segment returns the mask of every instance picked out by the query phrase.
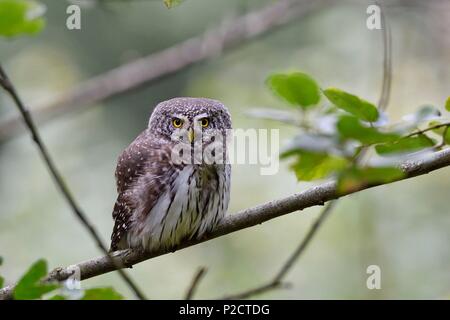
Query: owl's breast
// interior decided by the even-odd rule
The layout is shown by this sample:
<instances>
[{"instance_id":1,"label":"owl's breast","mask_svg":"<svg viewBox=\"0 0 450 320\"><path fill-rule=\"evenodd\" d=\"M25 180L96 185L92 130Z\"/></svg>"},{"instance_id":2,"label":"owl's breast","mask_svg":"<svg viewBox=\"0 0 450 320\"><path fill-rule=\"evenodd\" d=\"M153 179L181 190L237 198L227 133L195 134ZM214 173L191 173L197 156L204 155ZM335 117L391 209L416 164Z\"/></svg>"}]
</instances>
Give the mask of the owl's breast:
<instances>
[{"instance_id":1,"label":"owl's breast","mask_svg":"<svg viewBox=\"0 0 450 320\"><path fill-rule=\"evenodd\" d=\"M215 227L225 214L228 207L230 183L230 168L225 165L204 167L192 165L188 165L174 173L168 188L160 196L156 203L147 215L143 227L131 229L128 238L131 247L143 246L146 250L162 246L171 247L176 245L186 238L200 237Z\"/></svg>"}]
</instances>

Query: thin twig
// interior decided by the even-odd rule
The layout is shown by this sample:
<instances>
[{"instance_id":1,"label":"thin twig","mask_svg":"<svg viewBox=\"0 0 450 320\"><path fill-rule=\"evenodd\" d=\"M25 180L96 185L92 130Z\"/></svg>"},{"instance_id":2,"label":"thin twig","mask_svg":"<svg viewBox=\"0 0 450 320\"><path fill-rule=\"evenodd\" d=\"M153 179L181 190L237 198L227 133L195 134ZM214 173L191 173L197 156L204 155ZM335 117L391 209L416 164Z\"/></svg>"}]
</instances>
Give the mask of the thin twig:
<instances>
[{"instance_id":1,"label":"thin twig","mask_svg":"<svg viewBox=\"0 0 450 320\"><path fill-rule=\"evenodd\" d=\"M196 273L193 278L185 296L185 300L191 300L193 297L200 282L204 276L207 270L205 267L201 267Z\"/></svg>"},{"instance_id":2,"label":"thin twig","mask_svg":"<svg viewBox=\"0 0 450 320\"><path fill-rule=\"evenodd\" d=\"M383 47L383 66L382 87L378 105L378 109L381 111L385 111L387 107L389 102L391 89L392 85L392 39L390 27L386 17L385 10L384 1L379 2L381 3L377 3L381 10L382 35Z\"/></svg>"},{"instance_id":3,"label":"thin twig","mask_svg":"<svg viewBox=\"0 0 450 320\"><path fill-rule=\"evenodd\" d=\"M314 222L310 228L305 236L295 250L287 260L281 267L279 271L272 280L267 283L252 289L236 294L225 296L220 299L226 300L245 299L255 295L264 293L270 290L282 288L286 287L287 284L283 282L284 278L303 253L323 222L331 212L337 201L329 201Z\"/></svg>"},{"instance_id":4,"label":"thin twig","mask_svg":"<svg viewBox=\"0 0 450 320\"><path fill-rule=\"evenodd\" d=\"M276 289L283 289L288 288L291 286L289 283L285 283L280 281L276 281L272 280L266 284L261 285L257 287L232 295L226 296L221 297L220 300L238 300L243 299L265 293L268 291Z\"/></svg>"},{"instance_id":5,"label":"thin twig","mask_svg":"<svg viewBox=\"0 0 450 320\"><path fill-rule=\"evenodd\" d=\"M75 200L68 187L58 170L46 147L32 118L28 110L20 98L17 91L0 64L0 85L11 97L14 101L20 112L24 121L30 132L33 140L37 146L49 171L61 193L69 205L76 216L85 227L95 242L97 246L105 255L109 256L107 247L103 243L99 235ZM119 269L119 273L138 298L145 299L145 297L134 282L131 279L123 270Z\"/></svg>"},{"instance_id":6,"label":"thin twig","mask_svg":"<svg viewBox=\"0 0 450 320\"><path fill-rule=\"evenodd\" d=\"M279 272L274 278L274 282L280 282L285 276L307 247L311 240L314 236L318 230L321 225L333 209L337 201L330 201L324 208L316 219L304 238L291 256L282 267Z\"/></svg>"},{"instance_id":7,"label":"thin twig","mask_svg":"<svg viewBox=\"0 0 450 320\"><path fill-rule=\"evenodd\" d=\"M429 127L419 130L413 132L405 136L405 138L417 135L421 135L427 132L445 127L447 128L450 126L450 122L446 122L442 123Z\"/></svg>"}]
</instances>

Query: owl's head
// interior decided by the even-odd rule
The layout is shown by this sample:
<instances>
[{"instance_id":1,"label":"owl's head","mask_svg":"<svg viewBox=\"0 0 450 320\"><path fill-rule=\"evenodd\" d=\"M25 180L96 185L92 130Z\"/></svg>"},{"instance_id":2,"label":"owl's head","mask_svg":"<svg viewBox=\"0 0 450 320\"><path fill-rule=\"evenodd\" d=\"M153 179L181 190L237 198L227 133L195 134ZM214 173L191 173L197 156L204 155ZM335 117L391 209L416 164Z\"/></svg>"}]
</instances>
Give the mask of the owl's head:
<instances>
[{"instance_id":1,"label":"owl's head","mask_svg":"<svg viewBox=\"0 0 450 320\"><path fill-rule=\"evenodd\" d=\"M148 130L153 134L170 139L175 136L186 136L187 140L192 143L198 139L198 137L202 137L203 142L219 132L223 132L228 129L231 129L231 117L226 107L220 102L216 100L205 98L180 97L171 99L160 103L156 106L149 120Z\"/></svg>"}]
</instances>

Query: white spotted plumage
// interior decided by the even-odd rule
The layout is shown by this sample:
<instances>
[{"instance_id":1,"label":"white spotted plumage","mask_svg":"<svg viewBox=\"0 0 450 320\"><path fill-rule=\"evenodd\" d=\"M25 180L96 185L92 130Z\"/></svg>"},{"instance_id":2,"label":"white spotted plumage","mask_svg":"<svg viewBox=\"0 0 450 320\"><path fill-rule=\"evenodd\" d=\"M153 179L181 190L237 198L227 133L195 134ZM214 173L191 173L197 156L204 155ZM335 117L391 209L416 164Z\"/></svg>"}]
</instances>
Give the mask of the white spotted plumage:
<instances>
[{"instance_id":1,"label":"white spotted plumage","mask_svg":"<svg viewBox=\"0 0 450 320\"><path fill-rule=\"evenodd\" d=\"M223 166L218 169L219 182L211 184L209 180L202 186L202 170L209 170L191 165L183 168L177 175L171 189L162 194L147 216L142 229L137 226L140 222L132 222L130 230L127 236L127 241L131 247L140 247L146 250L150 250L161 247L172 247L181 242L184 238L201 237L208 231L212 230L225 215L229 200L229 166Z\"/></svg>"}]
</instances>

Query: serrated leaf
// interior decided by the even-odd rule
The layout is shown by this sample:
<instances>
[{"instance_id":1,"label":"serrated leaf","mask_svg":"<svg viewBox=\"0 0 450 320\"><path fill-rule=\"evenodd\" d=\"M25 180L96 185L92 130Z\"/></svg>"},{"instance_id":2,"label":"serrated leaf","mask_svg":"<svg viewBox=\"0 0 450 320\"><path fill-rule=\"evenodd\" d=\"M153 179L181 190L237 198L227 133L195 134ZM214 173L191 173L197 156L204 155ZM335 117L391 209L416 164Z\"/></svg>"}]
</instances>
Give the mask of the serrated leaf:
<instances>
[{"instance_id":1,"label":"serrated leaf","mask_svg":"<svg viewBox=\"0 0 450 320\"><path fill-rule=\"evenodd\" d=\"M376 107L371 103L354 95L341 90L336 88L329 88L323 91L329 101L339 108L352 114L362 120L370 122L374 122L378 120L379 113Z\"/></svg>"},{"instance_id":2,"label":"serrated leaf","mask_svg":"<svg viewBox=\"0 0 450 320\"><path fill-rule=\"evenodd\" d=\"M398 180L402 178L404 174L399 168L395 167L373 167L359 168L353 167L341 172L338 178L337 187L338 193L346 193L358 190L365 186L376 184L384 184Z\"/></svg>"},{"instance_id":3,"label":"serrated leaf","mask_svg":"<svg viewBox=\"0 0 450 320\"><path fill-rule=\"evenodd\" d=\"M14 290L14 299L19 300L26 300L37 299L41 298L44 294L54 290L59 286L55 284L44 283L40 281L47 275L47 265L46 261L41 259L34 263L19 281L16 286Z\"/></svg>"},{"instance_id":4,"label":"serrated leaf","mask_svg":"<svg viewBox=\"0 0 450 320\"><path fill-rule=\"evenodd\" d=\"M184 0L165 0L163 1L167 8L169 8L169 9L178 5L182 3L181 2Z\"/></svg>"},{"instance_id":5,"label":"serrated leaf","mask_svg":"<svg viewBox=\"0 0 450 320\"><path fill-rule=\"evenodd\" d=\"M0 256L0 267L3 263L3 258L4 257Z\"/></svg>"},{"instance_id":6,"label":"serrated leaf","mask_svg":"<svg viewBox=\"0 0 450 320\"><path fill-rule=\"evenodd\" d=\"M45 11L45 6L35 1L27 0L0 0L0 35L8 37L16 36L22 34L34 34L40 32L45 25L45 20L41 17Z\"/></svg>"},{"instance_id":7,"label":"serrated leaf","mask_svg":"<svg viewBox=\"0 0 450 320\"><path fill-rule=\"evenodd\" d=\"M326 154L307 152L302 151L298 153L296 162L290 167L293 169L296 175L298 180L303 181L310 181L325 178L336 172L344 169L348 165L348 161L344 158L336 156Z\"/></svg>"},{"instance_id":8,"label":"serrated leaf","mask_svg":"<svg viewBox=\"0 0 450 320\"><path fill-rule=\"evenodd\" d=\"M315 80L305 73L297 72L286 74L274 74L269 77L266 82L270 89L278 96L290 104L295 106L299 106L305 109L317 104L320 100L320 89Z\"/></svg>"},{"instance_id":9,"label":"serrated leaf","mask_svg":"<svg viewBox=\"0 0 450 320\"><path fill-rule=\"evenodd\" d=\"M448 97L445 104L445 109L448 111L450 111L450 97Z\"/></svg>"},{"instance_id":10,"label":"serrated leaf","mask_svg":"<svg viewBox=\"0 0 450 320\"><path fill-rule=\"evenodd\" d=\"M4 279L1 275L0 277L0 288L3 288L4 283Z\"/></svg>"},{"instance_id":11,"label":"serrated leaf","mask_svg":"<svg viewBox=\"0 0 450 320\"><path fill-rule=\"evenodd\" d=\"M376 145L375 148L376 152L380 155L388 155L398 153L409 153L417 151L434 146L436 142L432 139L427 136L423 135L416 136L406 137L394 142Z\"/></svg>"},{"instance_id":12,"label":"serrated leaf","mask_svg":"<svg viewBox=\"0 0 450 320\"><path fill-rule=\"evenodd\" d=\"M57 294L49 298L47 299L49 300L66 300L66 297L62 295L58 294Z\"/></svg>"},{"instance_id":13,"label":"serrated leaf","mask_svg":"<svg viewBox=\"0 0 450 320\"><path fill-rule=\"evenodd\" d=\"M110 287L105 287L103 288L94 288L86 290L84 295L81 300L122 300L123 298L124 297L112 288Z\"/></svg>"},{"instance_id":14,"label":"serrated leaf","mask_svg":"<svg viewBox=\"0 0 450 320\"><path fill-rule=\"evenodd\" d=\"M342 138L347 139L352 139L357 140L364 144L368 145L373 144L384 142L397 141L400 137L397 133L382 132L377 129L378 128L364 126L358 119L352 116L343 116L338 120L337 124L337 128L339 133Z\"/></svg>"}]
</instances>

